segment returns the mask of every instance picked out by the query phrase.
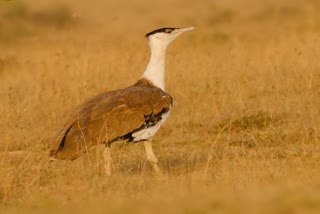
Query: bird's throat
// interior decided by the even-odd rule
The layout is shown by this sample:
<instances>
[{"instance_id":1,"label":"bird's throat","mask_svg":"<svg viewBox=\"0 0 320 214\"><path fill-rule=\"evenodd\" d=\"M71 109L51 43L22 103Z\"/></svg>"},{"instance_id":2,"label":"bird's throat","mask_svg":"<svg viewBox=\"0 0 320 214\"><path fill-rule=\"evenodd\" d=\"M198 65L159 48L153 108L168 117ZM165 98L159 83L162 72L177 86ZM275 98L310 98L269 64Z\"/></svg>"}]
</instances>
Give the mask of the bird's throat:
<instances>
[{"instance_id":1,"label":"bird's throat","mask_svg":"<svg viewBox=\"0 0 320 214\"><path fill-rule=\"evenodd\" d=\"M151 50L151 56L148 64L145 71L144 72L142 78L145 78L152 82L152 84L162 89L163 90L165 90L165 64L166 50L167 46L163 46L150 44Z\"/></svg>"}]
</instances>

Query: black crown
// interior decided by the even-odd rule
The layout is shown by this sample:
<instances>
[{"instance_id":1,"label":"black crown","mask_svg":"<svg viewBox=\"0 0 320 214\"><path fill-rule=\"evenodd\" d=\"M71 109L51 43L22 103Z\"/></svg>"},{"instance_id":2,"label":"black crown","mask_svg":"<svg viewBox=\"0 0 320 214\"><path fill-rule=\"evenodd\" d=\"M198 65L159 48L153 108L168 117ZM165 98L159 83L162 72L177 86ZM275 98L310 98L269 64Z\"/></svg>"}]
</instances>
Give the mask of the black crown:
<instances>
[{"instance_id":1,"label":"black crown","mask_svg":"<svg viewBox=\"0 0 320 214\"><path fill-rule=\"evenodd\" d=\"M166 28L157 29L146 34L145 37L149 37L151 35L158 33L167 33L169 34L174 30L179 28L168 27Z\"/></svg>"}]
</instances>

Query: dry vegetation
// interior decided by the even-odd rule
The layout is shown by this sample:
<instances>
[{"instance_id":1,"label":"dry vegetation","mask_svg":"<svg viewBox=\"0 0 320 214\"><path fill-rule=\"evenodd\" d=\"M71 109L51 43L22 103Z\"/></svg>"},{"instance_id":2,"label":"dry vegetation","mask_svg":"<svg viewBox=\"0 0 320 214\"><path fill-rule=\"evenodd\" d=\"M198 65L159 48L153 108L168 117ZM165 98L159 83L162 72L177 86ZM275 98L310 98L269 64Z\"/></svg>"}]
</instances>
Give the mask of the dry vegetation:
<instances>
[{"instance_id":1,"label":"dry vegetation","mask_svg":"<svg viewBox=\"0 0 320 214\"><path fill-rule=\"evenodd\" d=\"M0 213L7 213L127 213L212 213L320 213L320 47L320 3L315 0L296 1L282 0L193 1L177 0L124 2L120 1L66 1L62 4L37 0L23 2L11 1L0 1L0 116ZM167 66L167 89L174 97L174 107L171 117L156 136L154 146L164 173L163 177L155 177L145 157L143 144L128 145L119 143L113 147L113 175L105 178L101 165L98 148L89 155L73 162L47 162L47 152L51 141L73 108L87 98L99 92L127 86L139 78L149 57L147 42L143 37L144 33L157 27L195 25L198 29L182 36L169 47Z\"/></svg>"}]
</instances>

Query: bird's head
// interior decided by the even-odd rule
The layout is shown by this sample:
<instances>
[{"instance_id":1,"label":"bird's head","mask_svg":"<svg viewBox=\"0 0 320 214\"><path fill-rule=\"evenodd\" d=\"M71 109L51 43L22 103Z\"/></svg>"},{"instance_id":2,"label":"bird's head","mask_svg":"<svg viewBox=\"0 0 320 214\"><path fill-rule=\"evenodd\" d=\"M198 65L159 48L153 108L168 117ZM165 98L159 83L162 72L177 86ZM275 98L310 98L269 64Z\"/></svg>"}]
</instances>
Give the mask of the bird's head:
<instances>
[{"instance_id":1,"label":"bird's head","mask_svg":"<svg viewBox=\"0 0 320 214\"><path fill-rule=\"evenodd\" d=\"M181 34L184 32L189 31L195 29L195 27L184 27L178 28L168 27L166 28L157 29L155 30L150 32L145 35L149 40L150 45L152 46L156 45L157 46L161 46L165 47L171 43L174 40Z\"/></svg>"}]
</instances>

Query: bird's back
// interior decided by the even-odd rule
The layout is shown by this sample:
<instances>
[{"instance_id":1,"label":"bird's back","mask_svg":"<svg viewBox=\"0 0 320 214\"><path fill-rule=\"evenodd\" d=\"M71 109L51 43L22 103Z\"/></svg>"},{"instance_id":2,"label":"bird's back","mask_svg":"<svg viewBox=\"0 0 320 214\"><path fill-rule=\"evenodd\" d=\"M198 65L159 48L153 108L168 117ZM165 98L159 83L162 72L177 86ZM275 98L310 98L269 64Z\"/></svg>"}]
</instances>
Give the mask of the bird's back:
<instances>
[{"instance_id":1,"label":"bird's back","mask_svg":"<svg viewBox=\"0 0 320 214\"><path fill-rule=\"evenodd\" d=\"M58 135L52 146L50 153L51 158L60 159L75 159L92 146L103 143L112 142L122 139L130 141L134 141L133 134L141 130L157 124L162 118L162 116L170 110L172 103L172 99L169 94L154 86L147 79L140 79L137 83L129 87L123 89L102 93L90 99L77 107ZM139 139L143 141L148 139Z\"/></svg>"}]
</instances>

